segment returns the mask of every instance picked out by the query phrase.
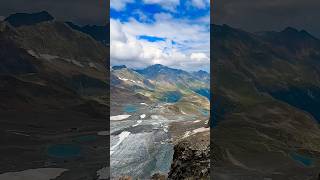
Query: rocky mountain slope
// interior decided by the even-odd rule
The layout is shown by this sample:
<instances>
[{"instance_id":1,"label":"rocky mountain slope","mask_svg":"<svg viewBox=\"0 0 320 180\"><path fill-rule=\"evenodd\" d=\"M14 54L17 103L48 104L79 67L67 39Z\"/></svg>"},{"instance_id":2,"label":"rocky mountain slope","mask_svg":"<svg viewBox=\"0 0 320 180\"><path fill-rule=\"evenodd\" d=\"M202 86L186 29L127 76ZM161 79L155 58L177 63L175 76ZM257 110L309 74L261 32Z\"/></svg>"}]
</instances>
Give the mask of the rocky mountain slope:
<instances>
[{"instance_id":1,"label":"rocky mountain slope","mask_svg":"<svg viewBox=\"0 0 320 180\"><path fill-rule=\"evenodd\" d=\"M112 67L111 74L111 118L126 117L119 121L111 121L111 145L114 144L112 139L121 139L126 132L126 136L121 145L115 146L114 151L111 156L111 174L114 179L120 176L130 176L134 178L147 179L153 177L153 179L162 178L174 179L191 178L208 178L209 174L209 128L206 128L208 123L210 103L207 94L209 91L209 84L204 76L210 77L207 72L196 72L192 73L157 64L138 70L127 68L125 65ZM134 137L139 137L140 141L136 142ZM126 153L129 149L131 153ZM138 164L133 167L132 164Z\"/></svg>"},{"instance_id":2,"label":"rocky mountain slope","mask_svg":"<svg viewBox=\"0 0 320 180\"><path fill-rule=\"evenodd\" d=\"M74 29L87 34L94 38L96 40L104 44L108 45L109 41L110 43L109 29L109 25L102 26L96 25L90 25L80 26L75 24L71 22L66 22L70 27Z\"/></svg>"},{"instance_id":3,"label":"rocky mountain slope","mask_svg":"<svg viewBox=\"0 0 320 180\"><path fill-rule=\"evenodd\" d=\"M305 31L300 31L290 27L280 32L268 32L250 33L224 25L211 25L213 42L211 47L214 79L213 78L214 106L216 110L215 119L211 142L216 161L212 173L212 178L224 180L233 179L317 179L319 172L320 135L318 107L319 97L319 65L320 41Z\"/></svg>"},{"instance_id":4,"label":"rocky mountain slope","mask_svg":"<svg viewBox=\"0 0 320 180\"><path fill-rule=\"evenodd\" d=\"M97 177L97 171L102 168L108 161L105 152L105 136L98 136L98 132L106 130L106 110L108 106L108 98L106 91L108 84L106 77L106 67L105 63L108 52L107 48L90 36L74 29L65 23L57 21L47 12L41 12L32 14L20 13L10 16L0 23L0 77L1 85L0 89L1 139L1 156L3 160L0 164L1 169L0 173L20 171L28 169L57 167L68 170L57 179L92 179Z\"/></svg>"},{"instance_id":5,"label":"rocky mountain slope","mask_svg":"<svg viewBox=\"0 0 320 180\"><path fill-rule=\"evenodd\" d=\"M204 113L202 107L205 111L209 111L209 104L206 92L209 92L209 85L206 80L194 75L194 74L181 70L171 68L161 65L153 65L141 70L135 70L122 66L116 66L111 69L111 87L116 87L128 90L139 95L148 98L151 102L175 103L177 113L182 113L188 112L191 114L200 114ZM112 101L117 101L117 98ZM110 107L115 108L116 106Z\"/></svg>"}]
</instances>

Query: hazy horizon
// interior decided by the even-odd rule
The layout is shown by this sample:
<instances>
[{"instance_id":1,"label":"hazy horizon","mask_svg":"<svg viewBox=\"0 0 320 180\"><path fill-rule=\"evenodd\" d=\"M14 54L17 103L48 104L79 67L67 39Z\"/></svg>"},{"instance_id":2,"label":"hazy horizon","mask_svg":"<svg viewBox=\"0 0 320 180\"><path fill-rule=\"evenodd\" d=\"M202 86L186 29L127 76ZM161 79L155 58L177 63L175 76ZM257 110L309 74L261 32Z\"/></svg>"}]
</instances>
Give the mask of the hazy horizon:
<instances>
[{"instance_id":1,"label":"hazy horizon","mask_svg":"<svg viewBox=\"0 0 320 180\"><path fill-rule=\"evenodd\" d=\"M130 69L137 70L141 70L147 68L151 66L160 65L173 69L182 70L188 72L195 72L204 71L210 74L210 68L209 71L200 69L200 70L195 71L191 71L177 68L169 66L168 66L161 64L153 64L146 66L138 68L131 67L124 64L119 64L117 65L110 65L110 67L111 69L116 66L127 66L125 67Z\"/></svg>"}]
</instances>

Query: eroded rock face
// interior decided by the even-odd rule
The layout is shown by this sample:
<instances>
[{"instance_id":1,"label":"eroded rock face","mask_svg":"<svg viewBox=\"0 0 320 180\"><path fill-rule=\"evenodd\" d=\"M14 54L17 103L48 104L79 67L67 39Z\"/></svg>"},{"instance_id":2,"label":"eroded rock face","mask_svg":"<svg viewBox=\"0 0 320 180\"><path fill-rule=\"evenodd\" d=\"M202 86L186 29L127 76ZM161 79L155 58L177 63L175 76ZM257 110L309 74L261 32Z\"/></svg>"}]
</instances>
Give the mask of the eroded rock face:
<instances>
[{"instance_id":1,"label":"eroded rock face","mask_svg":"<svg viewBox=\"0 0 320 180\"><path fill-rule=\"evenodd\" d=\"M153 180L166 180L167 179L166 175L160 174L161 173L157 173L155 174L150 178Z\"/></svg>"},{"instance_id":2,"label":"eroded rock face","mask_svg":"<svg viewBox=\"0 0 320 180\"><path fill-rule=\"evenodd\" d=\"M212 90L215 94L214 100L216 107L214 111L216 118L214 130L211 135L213 139L214 156L216 160L212 169L212 179L236 180L245 179L315 179L319 172L320 132L319 123L315 120L319 119L319 105L315 105L319 102L319 84L314 77L319 77L318 64L315 60L315 55L320 55L320 41L308 35L304 32L288 28L281 32L263 33L256 34L247 32L227 26L211 25L213 32L211 36L214 41L211 47L215 53L211 61L213 67L213 86ZM303 162L300 157L313 165Z\"/></svg>"},{"instance_id":3,"label":"eroded rock face","mask_svg":"<svg viewBox=\"0 0 320 180\"><path fill-rule=\"evenodd\" d=\"M122 176L124 177L120 177L119 180L132 180L132 177L128 176Z\"/></svg>"},{"instance_id":4,"label":"eroded rock face","mask_svg":"<svg viewBox=\"0 0 320 180\"><path fill-rule=\"evenodd\" d=\"M171 170L169 174L168 179L197 179L210 179L210 147L209 138L210 140L209 132L204 132L202 133L198 133L187 138L178 143L174 148L174 153L173 162L171 166Z\"/></svg>"}]
</instances>

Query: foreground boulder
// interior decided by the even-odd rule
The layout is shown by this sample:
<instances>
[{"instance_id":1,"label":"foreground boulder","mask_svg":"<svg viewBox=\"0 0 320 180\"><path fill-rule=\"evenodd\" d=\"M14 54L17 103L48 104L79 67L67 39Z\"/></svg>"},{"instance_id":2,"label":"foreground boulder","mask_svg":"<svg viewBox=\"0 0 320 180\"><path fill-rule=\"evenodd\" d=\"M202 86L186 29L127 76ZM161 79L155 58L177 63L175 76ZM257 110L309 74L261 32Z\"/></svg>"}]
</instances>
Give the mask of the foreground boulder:
<instances>
[{"instance_id":1,"label":"foreground boulder","mask_svg":"<svg viewBox=\"0 0 320 180\"><path fill-rule=\"evenodd\" d=\"M174 150L173 162L171 166L171 170L169 173L168 179L209 179L210 169L210 143L209 141L210 137L210 133L208 130L207 132L203 132L195 134L184 139L175 145Z\"/></svg>"}]
</instances>

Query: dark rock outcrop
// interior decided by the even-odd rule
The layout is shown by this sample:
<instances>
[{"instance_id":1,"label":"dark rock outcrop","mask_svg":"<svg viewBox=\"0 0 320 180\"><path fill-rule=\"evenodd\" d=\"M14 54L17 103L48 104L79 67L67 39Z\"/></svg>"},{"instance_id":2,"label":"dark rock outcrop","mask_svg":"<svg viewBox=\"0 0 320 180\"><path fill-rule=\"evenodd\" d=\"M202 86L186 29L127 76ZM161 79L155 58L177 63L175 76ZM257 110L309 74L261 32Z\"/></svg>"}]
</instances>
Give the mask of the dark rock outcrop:
<instances>
[{"instance_id":1,"label":"dark rock outcrop","mask_svg":"<svg viewBox=\"0 0 320 180\"><path fill-rule=\"evenodd\" d=\"M198 133L187 138L178 143L174 148L174 153L173 162L171 166L171 170L169 174L168 179L172 180L191 179L210 179L210 153L209 132L201 132L203 133Z\"/></svg>"},{"instance_id":2,"label":"dark rock outcrop","mask_svg":"<svg viewBox=\"0 0 320 180\"><path fill-rule=\"evenodd\" d=\"M35 24L47 21L51 21L55 19L46 11L40 11L42 12L32 13L16 13L11 15L4 20L8 22L12 25L12 26L17 27L28 25L35 25Z\"/></svg>"}]
</instances>

